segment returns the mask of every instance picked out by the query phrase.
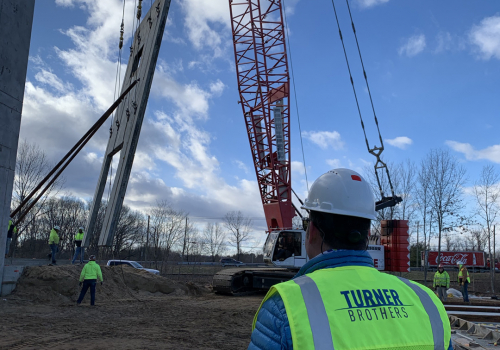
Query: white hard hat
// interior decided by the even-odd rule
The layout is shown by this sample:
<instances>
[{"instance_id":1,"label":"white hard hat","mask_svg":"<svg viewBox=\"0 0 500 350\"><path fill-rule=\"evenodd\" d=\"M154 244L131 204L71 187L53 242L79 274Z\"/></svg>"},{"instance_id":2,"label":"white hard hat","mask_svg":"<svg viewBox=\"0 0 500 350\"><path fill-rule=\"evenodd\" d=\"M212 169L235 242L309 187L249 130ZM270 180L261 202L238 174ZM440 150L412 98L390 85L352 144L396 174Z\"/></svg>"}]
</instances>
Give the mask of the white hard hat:
<instances>
[{"instance_id":1,"label":"white hard hat","mask_svg":"<svg viewBox=\"0 0 500 350\"><path fill-rule=\"evenodd\" d=\"M376 219L375 204L374 196L370 186L356 171L341 168L332 170L320 176L312 185L305 203L301 208L313 211L342 215L359 217L374 220Z\"/></svg>"},{"instance_id":2,"label":"white hard hat","mask_svg":"<svg viewBox=\"0 0 500 350\"><path fill-rule=\"evenodd\" d=\"M83 227L79 227L79 230L83 231L85 229Z\"/></svg>"},{"instance_id":3,"label":"white hard hat","mask_svg":"<svg viewBox=\"0 0 500 350\"><path fill-rule=\"evenodd\" d=\"M55 230L60 230L60 227L56 225L54 227Z\"/></svg>"}]
</instances>

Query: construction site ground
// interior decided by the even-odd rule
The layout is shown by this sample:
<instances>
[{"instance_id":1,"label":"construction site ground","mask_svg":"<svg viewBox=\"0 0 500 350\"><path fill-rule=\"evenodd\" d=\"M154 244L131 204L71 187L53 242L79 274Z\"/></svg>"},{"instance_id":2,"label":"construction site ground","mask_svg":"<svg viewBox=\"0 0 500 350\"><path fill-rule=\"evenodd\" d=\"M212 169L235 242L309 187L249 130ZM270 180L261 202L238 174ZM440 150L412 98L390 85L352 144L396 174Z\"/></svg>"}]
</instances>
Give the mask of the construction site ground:
<instances>
[{"instance_id":1,"label":"construction site ground","mask_svg":"<svg viewBox=\"0 0 500 350\"><path fill-rule=\"evenodd\" d=\"M90 347L99 349L246 349L250 340L252 320L264 294L249 294L242 296L231 296L217 295L212 292L210 283L212 270L198 271L189 276L187 268L178 275L157 276L147 272L126 267L102 267L105 282L103 286L97 285L96 307L89 306L90 296L88 292L81 306L75 306L79 292L78 279L82 265L65 265L61 266L31 266L26 268L18 283L14 293L0 300L0 349L76 349ZM488 289L488 273L474 275L476 289L484 291ZM421 281L421 273L402 274L407 278ZM477 302L497 303L490 299L471 300L473 304ZM452 302L461 303L456 297Z\"/></svg>"},{"instance_id":2,"label":"construction site ground","mask_svg":"<svg viewBox=\"0 0 500 350\"><path fill-rule=\"evenodd\" d=\"M96 306L91 308L89 292L80 306L75 306L79 291L77 280L82 266L43 266L27 268L20 280L14 293L1 299L0 308L0 349L77 349L90 347L96 349L245 349L249 342L253 316L263 298L263 294L240 297L219 296L211 292L209 284L194 282L179 282L142 271L124 267L102 267L105 283L97 286Z\"/></svg>"}]
</instances>

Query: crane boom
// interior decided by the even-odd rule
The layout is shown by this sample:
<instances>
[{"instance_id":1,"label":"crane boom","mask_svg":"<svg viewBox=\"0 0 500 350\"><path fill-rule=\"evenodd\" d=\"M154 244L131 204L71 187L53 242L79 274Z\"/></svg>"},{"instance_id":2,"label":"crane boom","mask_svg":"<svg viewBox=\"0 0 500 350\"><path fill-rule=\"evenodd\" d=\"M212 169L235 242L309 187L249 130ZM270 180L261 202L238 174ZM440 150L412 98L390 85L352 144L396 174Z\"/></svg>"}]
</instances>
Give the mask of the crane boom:
<instances>
[{"instance_id":1,"label":"crane boom","mask_svg":"<svg viewBox=\"0 0 500 350\"><path fill-rule=\"evenodd\" d=\"M260 193L267 223L268 231L292 227L292 220L295 215L291 194L289 87L289 74L281 0L266 0L266 6L262 8L260 0L229 0L239 94L249 140Z\"/></svg>"}]
</instances>

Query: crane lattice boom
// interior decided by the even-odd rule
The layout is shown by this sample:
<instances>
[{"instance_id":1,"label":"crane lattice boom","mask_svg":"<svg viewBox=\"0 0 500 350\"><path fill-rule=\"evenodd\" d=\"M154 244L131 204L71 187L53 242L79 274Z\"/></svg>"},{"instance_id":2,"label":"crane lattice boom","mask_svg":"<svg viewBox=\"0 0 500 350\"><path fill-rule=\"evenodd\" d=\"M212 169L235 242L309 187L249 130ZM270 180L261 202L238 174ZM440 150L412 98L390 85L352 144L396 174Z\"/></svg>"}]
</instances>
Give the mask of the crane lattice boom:
<instances>
[{"instance_id":1,"label":"crane lattice boom","mask_svg":"<svg viewBox=\"0 0 500 350\"><path fill-rule=\"evenodd\" d=\"M233 41L240 98L248 134L260 192L269 231L292 227L292 219L295 214L291 196L289 86L289 76L281 0L264 0L266 5L261 7L261 0L229 0L232 23Z\"/></svg>"}]
</instances>

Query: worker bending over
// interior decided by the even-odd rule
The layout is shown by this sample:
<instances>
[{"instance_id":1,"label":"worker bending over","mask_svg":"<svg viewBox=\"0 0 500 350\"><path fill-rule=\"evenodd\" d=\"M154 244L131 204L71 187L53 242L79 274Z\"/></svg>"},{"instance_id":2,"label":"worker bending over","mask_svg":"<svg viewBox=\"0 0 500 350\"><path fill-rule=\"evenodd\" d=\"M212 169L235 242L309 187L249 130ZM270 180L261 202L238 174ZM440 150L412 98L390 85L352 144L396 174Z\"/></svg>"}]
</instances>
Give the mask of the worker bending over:
<instances>
[{"instance_id":1,"label":"worker bending over","mask_svg":"<svg viewBox=\"0 0 500 350\"><path fill-rule=\"evenodd\" d=\"M83 238L84 236L83 227L80 227L78 232L76 233L74 241L75 245L75 253L72 262L73 265L78 257L79 255L80 257L80 263L83 264L84 256L84 247L80 246L82 245Z\"/></svg>"},{"instance_id":2,"label":"worker bending over","mask_svg":"<svg viewBox=\"0 0 500 350\"><path fill-rule=\"evenodd\" d=\"M95 298L96 284L99 280L102 286L103 280L101 269L99 265L95 262L96 258L94 254L89 257L89 261L83 268L80 277L79 281L80 281L79 285L82 286L83 285L80 295L77 301L77 305L80 305L85 296L86 292L90 287L91 299L90 305L95 306Z\"/></svg>"},{"instance_id":3,"label":"worker bending over","mask_svg":"<svg viewBox=\"0 0 500 350\"><path fill-rule=\"evenodd\" d=\"M51 264L48 265L56 265L56 255L59 249L58 246L60 239L59 235L58 234L60 230L59 226L55 225L57 226L54 226L49 235L49 246L51 250Z\"/></svg>"},{"instance_id":4,"label":"worker bending over","mask_svg":"<svg viewBox=\"0 0 500 350\"><path fill-rule=\"evenodd\" d=\"M438 293L439 298L443 301L447 301L447 290L449 289L450 283L450 279L449 275L444 269L443 265L439 263L438 270L434 276L433 287Z\"/></svg>"},{"instance_id":5,"label":"worker bending over","mask_svg":"<svg viewBox=\"0 0 500 350\"><path fill-rule=\"evenodd\" d=\"M337 349L451 349L451 330L446 312L441 302L430 289L406 279L379 272L374 267L373 260L367 251L370 222L376 218L374 197L370 186L358 173L347 169L335 169L324 174L315 181L302 208L310 211L310 221L306 231L305 248L310 260L304 265L293 279L273 286L264 299L254 319L250 350L263 349L270 350L284 349L288 350Z\"/></svg>"}]
</instances>

